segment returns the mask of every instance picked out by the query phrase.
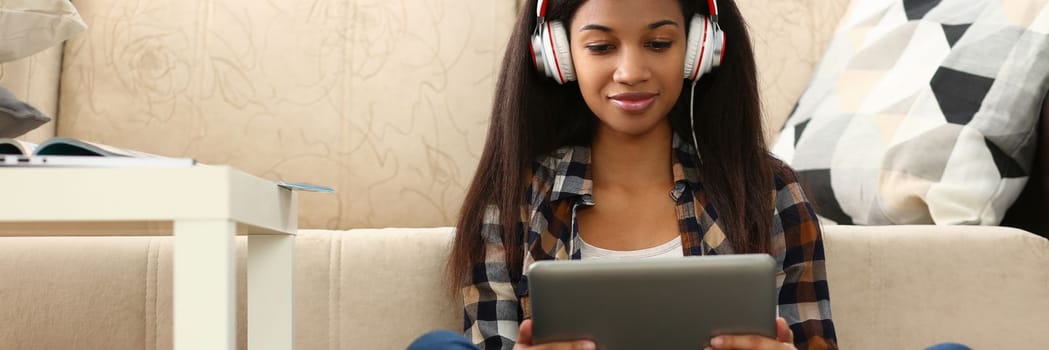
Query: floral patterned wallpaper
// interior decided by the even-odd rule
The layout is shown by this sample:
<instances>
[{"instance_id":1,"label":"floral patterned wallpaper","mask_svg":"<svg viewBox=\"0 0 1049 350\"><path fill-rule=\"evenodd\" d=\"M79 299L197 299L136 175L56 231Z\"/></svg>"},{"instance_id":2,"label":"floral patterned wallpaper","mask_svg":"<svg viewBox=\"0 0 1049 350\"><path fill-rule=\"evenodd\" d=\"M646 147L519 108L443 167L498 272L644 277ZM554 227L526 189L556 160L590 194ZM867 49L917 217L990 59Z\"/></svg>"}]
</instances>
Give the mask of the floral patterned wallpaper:
<instances>
[{"instance_id":1,"label":"floral patterned wallpaper","mask_svg":"<svg viewBox=\"0 0 1049 350\"><path fill-rule=\"evenodd\" d=\"M330 228L440 226L452 224L483 145L494 85L505 44L518 10L518 0L455 1L451 0L271 0L267 1L161 0L96 0L74 2L90 29L66 44L62 65L58 134L171 156L193 157L208 164L227 164L265 178L314 183L335 187L337 194L303 193L300 197L300 228ZM770 131L777 130L803 88L848 0L739 0L754 36Z\"/></svg>"},{"instance_id":2,"label":"floral patterned wallpaper","mask_svg":"<svg viewBox=\"0 0 1049 350\"><path fill-rule=\"evenodd\" d=\"M516 7L511 1L468 2L447 0L361 0L329 1L276 0L263 2L119 0L76 3L91 28L66 46L58 133L165 155L193 157L206 164L228 164L262 177L327 185L337 188L336 195L305 193L300 197L300 228L331 228L448 225L453 219L482 144L497 69Z\"/></svg>"}]
</instances>

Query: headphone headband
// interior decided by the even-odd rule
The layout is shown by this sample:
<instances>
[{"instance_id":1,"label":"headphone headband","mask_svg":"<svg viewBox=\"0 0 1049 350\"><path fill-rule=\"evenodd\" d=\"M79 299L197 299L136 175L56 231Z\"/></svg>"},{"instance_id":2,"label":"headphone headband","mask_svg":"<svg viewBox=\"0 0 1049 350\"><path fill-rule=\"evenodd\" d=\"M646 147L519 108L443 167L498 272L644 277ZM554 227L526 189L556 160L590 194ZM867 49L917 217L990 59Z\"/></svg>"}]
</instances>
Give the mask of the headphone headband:
<instances>
[{"instance_id":1,"label":"headphone headband","mask_svg":"<svg viewBox=\"0 0 1049 350\"><path fill-rule=\"evenodd\" d=\"M537 0L536 8L537 24L532 35L530 51L535 68L548 77L552 78L560 84L576 80L566 29L558 20L546 21L549 0ZM694 81L704 74L708 73L720 65L724 57L725 37L718 23L719 8L716 0L708 0L709 16L697 13L692 16L686 47L684 78Z\"/></svg>"},{"instance_id":2,"label":"headphone headband","mask_svg":"<svg viewBox=\"0 0 1049 350\"><path fill-rule=\"evenodd\" d=\"M718 5L716 0L708 0L708 5L710 14L709 18L716 23L719 15ZM549 3L545 0L538 0L537 5L537 18L546 18L547 5Z\"/></svg>"}]
</instances>

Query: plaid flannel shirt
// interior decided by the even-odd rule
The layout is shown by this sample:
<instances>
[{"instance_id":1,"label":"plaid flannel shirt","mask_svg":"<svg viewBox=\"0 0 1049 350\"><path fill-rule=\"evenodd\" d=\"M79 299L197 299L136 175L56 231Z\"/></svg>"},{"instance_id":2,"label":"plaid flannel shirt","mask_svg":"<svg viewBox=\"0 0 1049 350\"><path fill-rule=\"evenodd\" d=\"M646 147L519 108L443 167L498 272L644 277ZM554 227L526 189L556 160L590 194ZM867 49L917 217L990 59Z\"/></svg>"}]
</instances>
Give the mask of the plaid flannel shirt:
<instances>
[{"instance_id":1,"label":"plaid flannel shirt","mask_svg":"<svg viewBox=\"0 0 1049 350\"><path fill-rule=\"evenodd\" d=\"M502 240L504 234L526 235L523 266L515 267L523 271L534 261L552 259L580 259L581 239L573 219L577 207L594 205L590 172L590 149L586 147L565 147L537 160L532 167L530 181L521 210L522 220L514 225L512 232L506 232L496 208L488 207L480 234L486 243L486 261L473 267L471 276L463 287L465 335L482 349L512 349L518 335L519 323L530 315L527 273L516 281L511 279ZM785 318L794 334L796 346L800 349L837 349L834 327L832 320L821 233L814 211L805 197L794 173L788 170L774 175L775 209L771 216L771 254L778 263L778 314ZM697 175L694 148L674 134L672 156L675 185L671 192L676 208L684 255L733 254L732 249L717 221L718 216L713 207L704 201L704 192Z\"/></svg>"}]
</instances>

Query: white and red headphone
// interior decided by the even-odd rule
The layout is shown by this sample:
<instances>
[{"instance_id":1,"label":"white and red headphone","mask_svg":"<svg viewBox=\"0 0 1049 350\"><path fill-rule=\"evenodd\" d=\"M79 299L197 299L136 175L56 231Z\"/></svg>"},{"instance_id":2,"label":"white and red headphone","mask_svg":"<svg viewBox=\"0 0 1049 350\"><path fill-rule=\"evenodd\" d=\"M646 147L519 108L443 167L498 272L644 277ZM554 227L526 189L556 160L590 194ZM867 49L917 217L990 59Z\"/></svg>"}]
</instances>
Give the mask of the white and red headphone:
<instances>
[{"instance_id":1,"label":"white and red headphone","mask_svg":"<svg viewBox=\"0 0 1049 350\"><path fill-rule=\"evenodd\" d=\"M539 0L537 6L537 25L532 36L531 51L534 65L540 72L562 84L576 79L566 30L560 21L545 21L547 0ZM694 15L691 21L687 44L683 78L695 81L702 75L710 72L721 64L724 57L725 37L718 24L718 9L716 0L708 0L710 11L709 17L698 14Z\"/></svg>"}]
</instances>

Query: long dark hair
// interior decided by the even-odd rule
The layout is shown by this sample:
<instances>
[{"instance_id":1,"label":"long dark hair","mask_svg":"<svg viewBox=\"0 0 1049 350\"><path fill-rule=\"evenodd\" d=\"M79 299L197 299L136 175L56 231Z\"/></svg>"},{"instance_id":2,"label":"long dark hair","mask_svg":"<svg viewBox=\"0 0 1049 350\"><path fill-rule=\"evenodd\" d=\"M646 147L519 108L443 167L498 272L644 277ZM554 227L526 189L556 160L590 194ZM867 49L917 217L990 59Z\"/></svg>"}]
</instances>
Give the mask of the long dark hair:
<instances>
[{"instance_id":1,"label":"long dark hair","mask_svg":"<svg viewBox=\"0 0 1049 350\"><path fill-rule=\"evenodd\" d=\"M472 267L484 262L485 242L480 233L486 209L490 206L497 208L503 229L502 239L511 276L519 278L524 253L524 235L516 234L518 226L524 225L521 209L531 163L537 157L567 145L590 145L596 125L596 118L585 104L577 83L560 85L535 70L530 55L530 38L536 23L536 0L528 0L522 7L504 56L486 141L479 164L462 206L448 267L453 288L456 292L470 274ZM721 66L698 80L695 93L695 130L690 126L688 109L690 82L683 80L683 93L669 115L674 132L689 140L693 131L698 141L698 152L702 160L699 175L703 183L705 199L716 208L719 222L734 250L739 253L768 252L773 199L772 166L763 134L754 55L744 22L734 1L720 0L719 23L727 38L725 56ZM560 20L568 28L571 17L586 0L548 0L547 20ZM706 0L680 0L686 24L694 13L709 14Z\"/></svg>"}]
</instances>

